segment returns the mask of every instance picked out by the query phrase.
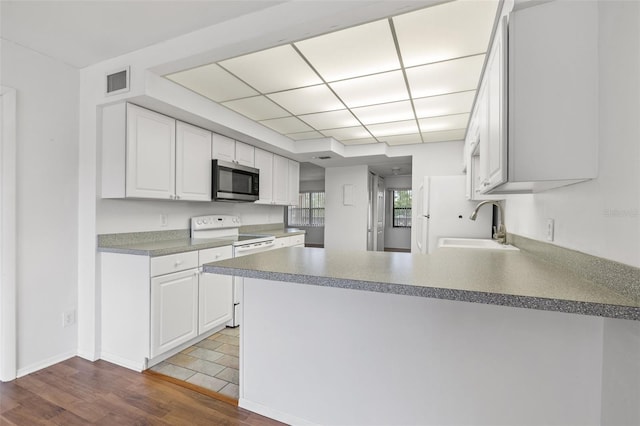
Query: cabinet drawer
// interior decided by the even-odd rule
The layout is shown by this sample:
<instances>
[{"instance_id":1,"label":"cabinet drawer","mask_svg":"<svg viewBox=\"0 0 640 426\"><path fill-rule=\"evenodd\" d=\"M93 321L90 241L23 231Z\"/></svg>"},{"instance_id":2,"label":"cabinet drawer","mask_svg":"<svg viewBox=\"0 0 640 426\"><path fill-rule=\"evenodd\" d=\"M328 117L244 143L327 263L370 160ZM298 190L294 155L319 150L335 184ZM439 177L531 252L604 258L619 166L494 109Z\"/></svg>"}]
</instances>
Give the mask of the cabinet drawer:
<instances>
[{"instance_id":1,"label":"cabinet drawer","mask_svg":"<svg viewBox=\"0 0 640 426\"><path fill-rule=\"evenodd\" d=\"M233 251L232 246L228 246L218 247L199 251L199 265L204 265L202 264L223 260L228 259L233 257Z\"/></svg>"},{"instance_id":2,"label":"cabinet drawer","mask_svg":"<svg viewBox=\"0 0 640 426\"><path fill-rule=\"evenodd\" d=\"M282 248L287 247L290 245L289 240L290 237L279 237L281 238L276 238L275 243L275 248L278 249Z\"/></svg>"},{"instance_id":3,"label":"cabinet drawer","mask_svg":"<svg viewBox=\"0 0 640 426\"><path fill-rule=\"evenodd\" d=\"M198 251L193 251L191 252L179 253L170 255L155 257L151 258L150 272L152 277L198 267Z\"/></svg>"},{"instance_id":4,"label":"cabinet drawer","mask_svg":"<svg viewBox=\"0 0 640 426\"><path fill-rule=\"evenodd\" d=\"M292 246L304 245L305 241L305 235L303 234L301 234L299 235L290 236L289 239L289 245Z\"/></svg>"}]
</instances>

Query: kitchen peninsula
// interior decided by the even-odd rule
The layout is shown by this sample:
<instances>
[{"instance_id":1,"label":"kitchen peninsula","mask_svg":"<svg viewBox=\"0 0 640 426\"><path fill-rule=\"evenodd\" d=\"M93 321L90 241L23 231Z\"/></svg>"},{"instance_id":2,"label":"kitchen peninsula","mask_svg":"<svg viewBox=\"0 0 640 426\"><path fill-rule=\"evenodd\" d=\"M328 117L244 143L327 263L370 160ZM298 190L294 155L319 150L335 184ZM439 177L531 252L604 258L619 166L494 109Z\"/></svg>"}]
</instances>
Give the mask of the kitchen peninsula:
<instances>
[{"instance_id":1,"label":"kitchen peninsula","mask_svg":"<svg viewBox=\"0 0 640 426\"><path fill-rule=\"evenodd\" d=\"M304 248L291 248L204 265L204 272L245 276L243 328L241 338L241 406L288 423L309 424L600 424L613 417L638 419L637 399L640 394L640 372L635 366L640 358L640 298L630 289L615 291L562 266L544 261L526 251L516 252L443 248L430 255L370 252L349 252ZM628 273L613 277L637 289L638 270L621 268ZM622 374L625 358L631 369Z\"/></svg>"}]
</instances>

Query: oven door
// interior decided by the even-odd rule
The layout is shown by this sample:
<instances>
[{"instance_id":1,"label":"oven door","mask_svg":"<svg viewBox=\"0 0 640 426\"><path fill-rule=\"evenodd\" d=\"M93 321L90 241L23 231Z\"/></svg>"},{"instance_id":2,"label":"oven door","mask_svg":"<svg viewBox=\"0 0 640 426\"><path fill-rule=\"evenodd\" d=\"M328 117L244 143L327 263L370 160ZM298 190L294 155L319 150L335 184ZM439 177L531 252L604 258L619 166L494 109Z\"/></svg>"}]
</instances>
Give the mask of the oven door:
<instances>
[{"instance_id":1,"label":"oven door","mask_svg":"<svg viewBox=\"0 0 640 426\"><path fill-rule=\"evenodd\" d=\"M242 201L251 202L259 199L259 170L257 169L223 161L217 160L212 160L212 201Z\"/></svg>"}]
</instances>

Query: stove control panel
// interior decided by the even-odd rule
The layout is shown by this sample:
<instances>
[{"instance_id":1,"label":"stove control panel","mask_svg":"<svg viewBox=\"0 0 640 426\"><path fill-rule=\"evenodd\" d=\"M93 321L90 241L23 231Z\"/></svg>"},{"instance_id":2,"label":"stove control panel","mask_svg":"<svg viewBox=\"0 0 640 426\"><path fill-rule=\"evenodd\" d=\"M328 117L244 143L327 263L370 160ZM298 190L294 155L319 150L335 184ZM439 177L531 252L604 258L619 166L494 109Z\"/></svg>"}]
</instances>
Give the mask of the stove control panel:
<instances>
[{"instance_id":1,"label":"stove control panel","mask_svg":"<svg viewBox=\"0 0 640 426\"><path fill-rule=\"evenodd\" d=\"M208 215L191 218L191 228L193 230L221 229L226 228L237 228L241 226L241 221L238 216L226 215Z\"/></svg>"}]
</instances>

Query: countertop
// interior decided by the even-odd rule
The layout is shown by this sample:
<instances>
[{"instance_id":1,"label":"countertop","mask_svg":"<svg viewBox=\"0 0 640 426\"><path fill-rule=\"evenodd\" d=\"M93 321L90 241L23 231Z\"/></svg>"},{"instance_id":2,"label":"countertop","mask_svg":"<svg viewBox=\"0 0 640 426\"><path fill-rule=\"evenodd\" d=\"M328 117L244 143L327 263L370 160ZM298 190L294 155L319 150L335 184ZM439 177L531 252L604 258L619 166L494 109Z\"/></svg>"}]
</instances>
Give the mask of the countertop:
<instances>
[{"instance_id":1,"label":"countertop","mask_svg":"<svg viewBox=\"0 0 640 426\"><path fill-rule=\"evenodd\" d=\"M444 248L428 255L401 253L348 251L294 247L290 247L240 258L205 264L204 272L232 275L305 284L470 302L635 320L640 320L640 297L619 294L611 289L581 277L566 268L540 259L525 252Z\"/></svg>"},{"instance_id":2,"label":"countertop","mask_svg":"<svg viewBox=\"0 0 640 426\"><path fill-rule=\"evenodd\" d=\"M155 234L149 233L111 234L110 237L99 241L97 248L98 252L106 252L148 256L153 257L218 247L230 245L237 241L237 238L218 238L206 239L176 238L167 238L167 235L180 236L189 235L188 229L170 234L159 232ZM293 228L273 228L271 229L262 229L258 231L252 232L267 235L272 235L278 238L302 234L305 234L304 230Z\"/></svg>"}]
</instances>

